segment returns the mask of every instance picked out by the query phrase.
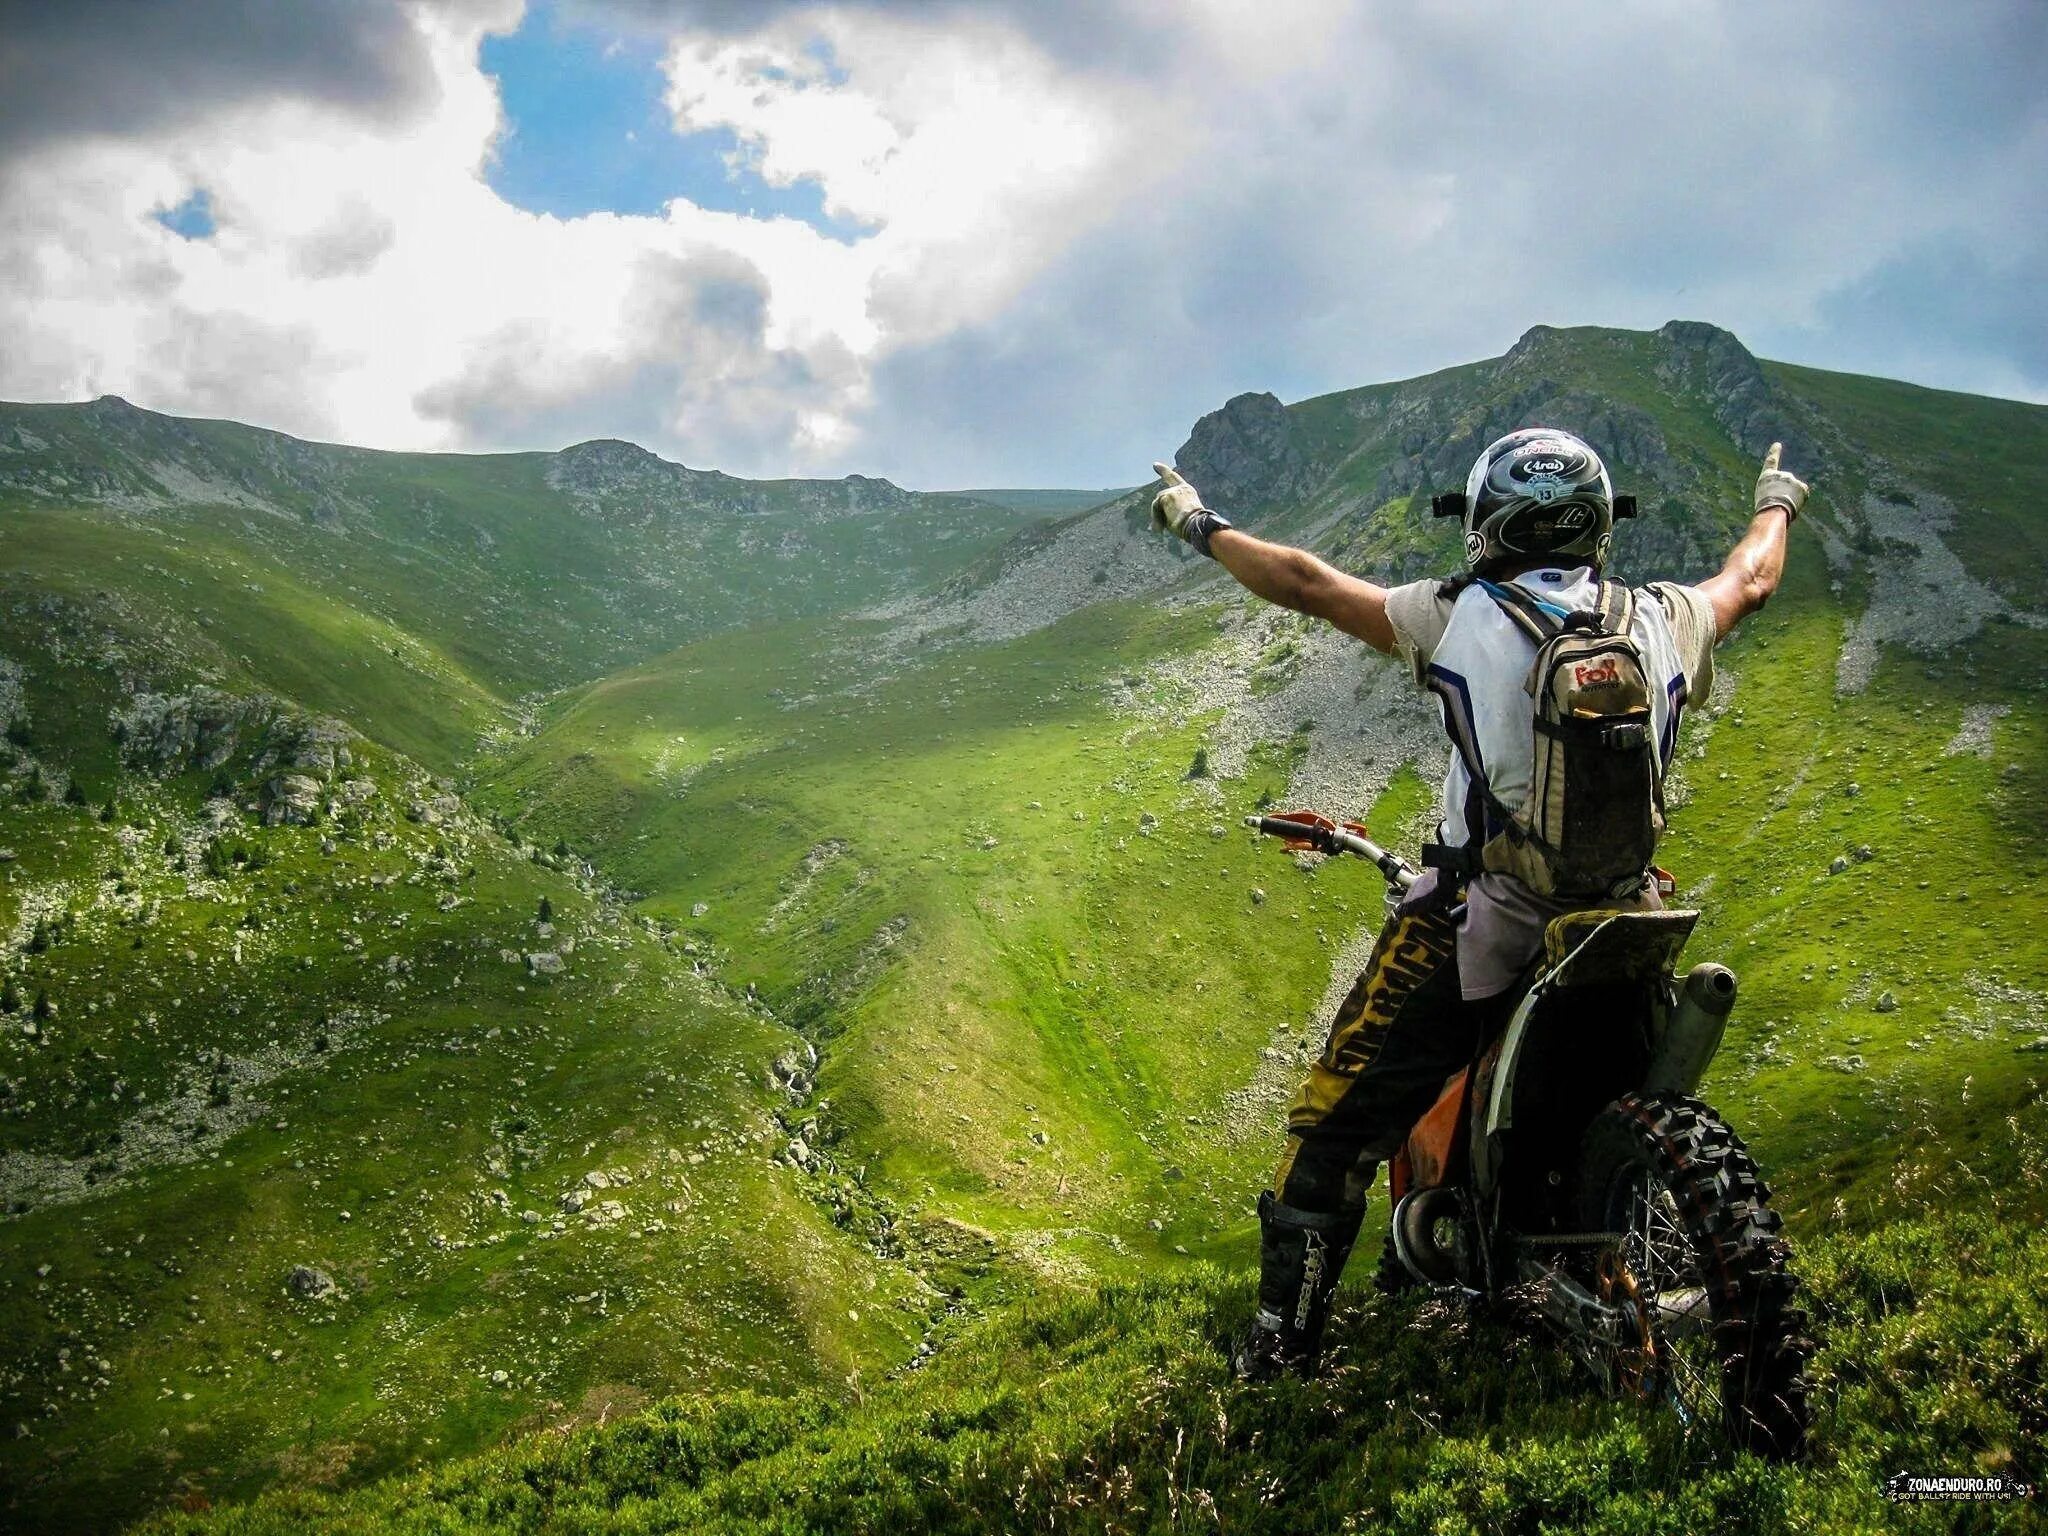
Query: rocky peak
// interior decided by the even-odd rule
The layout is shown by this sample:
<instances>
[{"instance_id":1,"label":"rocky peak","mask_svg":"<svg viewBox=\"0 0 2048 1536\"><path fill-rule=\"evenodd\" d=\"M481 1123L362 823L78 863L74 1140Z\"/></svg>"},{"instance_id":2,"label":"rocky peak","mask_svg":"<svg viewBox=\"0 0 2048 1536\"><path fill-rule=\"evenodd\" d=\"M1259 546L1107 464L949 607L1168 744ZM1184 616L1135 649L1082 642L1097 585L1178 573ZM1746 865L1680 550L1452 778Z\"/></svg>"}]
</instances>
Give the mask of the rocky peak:
<instances>
[{"instance_id":1,"label":"rocky peak","mask_svg":"<svg viewBox=\"0 0 2048 1536\"><path fill-rule=\"evenodd\" d=\"M643 493L654 491L672 493L695 478L695 472L663 459L635 444L620 439L593 439L558 451L546 468L548 483L580 499L599 498L624 492Z\"/></svg>"},{"instance_id":2,"label":"rocky peak","mask_svg":"<svg viewBox=\"0 0 2048 1536\"><path fill-rule=\"evenodd\" d=\"M625 472L644 472L662 467L667 462L638 445L621 439L592 439L565 448L555 456L557 464L570 469L587 467L612 473Z\"/></svg>"},{"instance_id":3,"label":"rocky peak","mask_svg":"<svg viewBox=\"0 0 2048 1536\"><path fill-rule=\"evenodd\" d=\"M1500 359L1503 370L1540 359L1552 353L1565 339L1565 333L1551 325L1537 324L1527 329Z\"/></svg>"},{"instance_id":4,"label":"rocky peak","mask_svg":"<svg viewBox=\"0 0 2048 1536\"><path fill-rule=\"evenodd\" d=\"M1723 394L1768 387L1756 358L1733 334L1708 322L1671 320L1654 333L1670 349L1666 369L1686 377L1687 381L1712 393Z\"/></svg>"},{"instance_id":5,"label":"rocky peak","mask_svg":"<svg viewBox=\"0 0 2048 1536\"><path fill-rule=\"evenodd\" d=\"M1671 320L1654 334L1669 350L1657 368L1660 378L1677 390L1705 397L1722 428L1748 454L1759 458L1773 440L1785 442L1790 464L1818 468L1818 450L1789 407L1777 396L1755 357L1733 334L1708 322Z\"/></svg>"},{"instance_id":6,"label":"rocky peak","mask_svg":"<svg viewBox=\"0 0 2048 1536\"><path fill-rule=\"evenodd\" d=\"M1252 509L1298 493L1306 482L1306 458L1294 436L1291 417L1275 395L1265 392L1240 394L1197 421L1187 442L1175 453L1175 466L1203 491L1204 497L1220 508Z\"/></svg>"}]
</instances>

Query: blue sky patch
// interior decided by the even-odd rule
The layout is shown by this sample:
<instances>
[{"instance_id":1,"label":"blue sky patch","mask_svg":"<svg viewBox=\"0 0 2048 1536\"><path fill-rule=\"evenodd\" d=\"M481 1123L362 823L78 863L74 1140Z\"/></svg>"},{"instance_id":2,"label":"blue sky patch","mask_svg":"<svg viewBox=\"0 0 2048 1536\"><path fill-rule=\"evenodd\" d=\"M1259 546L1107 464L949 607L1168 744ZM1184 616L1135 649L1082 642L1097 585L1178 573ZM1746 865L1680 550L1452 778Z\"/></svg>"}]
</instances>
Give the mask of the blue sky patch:
<instances>
[{"instance_id":1,"label":"blue sky patch","mask_svg":"<svg viewBox=\"0 0 2048 1536\"><path fill-rule=\"evenodd\" d=\"M663 99L662 47L655 37L566 21L548 0L535 0L515 32L483 40L481 65L497 82L508 126L495 150L486 181L506 201L529 211L571 218L602 211L626 215L658 215L677 196L705 209L766 217L793 216L837 240L851 241L867 231L857 223L825 215L820 187L808 179L782 189L726 162L738 141L730 129L678 134Z\"/></svg>"},{"instance_id":2,"label":"blue sky patch","mask_svg":"<svg viewBox=\"0 0 2048 1536\"><path fill-rule=\"evenodd\" d=\"M210 238L215 232L217 225L212 209L208 189L195 188L187 197L174 206L155 210L152 217L166 228L188 240L202 240Z\"/></svg>"}]
</instances>

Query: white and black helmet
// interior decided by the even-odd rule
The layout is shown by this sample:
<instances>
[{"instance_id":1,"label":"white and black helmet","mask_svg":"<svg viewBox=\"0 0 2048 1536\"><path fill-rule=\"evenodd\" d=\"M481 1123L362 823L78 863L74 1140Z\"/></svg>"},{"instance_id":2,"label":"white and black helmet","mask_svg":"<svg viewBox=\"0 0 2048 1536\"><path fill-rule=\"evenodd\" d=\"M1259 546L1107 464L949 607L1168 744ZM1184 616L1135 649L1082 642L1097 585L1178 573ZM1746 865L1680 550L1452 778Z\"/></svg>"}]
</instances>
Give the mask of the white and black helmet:
<instances>
[{"instance_id":1,"label":"white and black helmet","mask_svg":"<svg viewBox=\"0 0 2048 1536\"><path fill-rule=\"evenodd\" d=\"M1473 463L1464 494L1436 497L1434 509L1439 515L1462 515L1466 564L1475 569L1532 557L1558 558L1600 567L1606 565L1615 517L1634 515L1633 497L1615 498L1602 458L1586 443L1571 433L1545 428L1528 428L1507 435L1490 444Z\"/></svg>"}]
</instances>

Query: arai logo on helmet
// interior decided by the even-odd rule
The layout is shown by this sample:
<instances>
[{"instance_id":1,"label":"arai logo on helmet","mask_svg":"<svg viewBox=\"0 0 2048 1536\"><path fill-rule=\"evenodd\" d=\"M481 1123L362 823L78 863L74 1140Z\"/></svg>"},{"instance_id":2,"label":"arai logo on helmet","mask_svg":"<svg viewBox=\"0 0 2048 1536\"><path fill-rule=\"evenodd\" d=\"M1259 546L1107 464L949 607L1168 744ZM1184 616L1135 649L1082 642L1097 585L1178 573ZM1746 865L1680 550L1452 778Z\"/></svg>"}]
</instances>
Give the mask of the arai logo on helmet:
<instances>
[{"instance_id":1,"label":"arai logo on helmet","mask_svg":"<svg viewBox=\"0 0 2048 1536\"><path fill-rule=\"evenodd\" d=\"M1555 476L1563 474L1568 466L1564 459L1556 457L1529 458L1523 465L1525 473L1531 476Z\"/></svg>"}]
</instances>

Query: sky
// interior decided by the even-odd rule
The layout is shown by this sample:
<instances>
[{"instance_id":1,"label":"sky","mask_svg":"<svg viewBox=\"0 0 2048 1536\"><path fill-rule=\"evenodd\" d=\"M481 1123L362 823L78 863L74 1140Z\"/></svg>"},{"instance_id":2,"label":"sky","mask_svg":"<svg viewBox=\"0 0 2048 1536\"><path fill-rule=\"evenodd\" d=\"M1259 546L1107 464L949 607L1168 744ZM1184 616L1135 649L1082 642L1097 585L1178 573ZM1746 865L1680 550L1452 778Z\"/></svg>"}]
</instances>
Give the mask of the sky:
<instances>
[{"instance_id":1,"label":"sky","mask_svg":"<svg viewBox=\"0 0 2048 1536\"><path fill-rule=\"evenodd\" d=\"M756 476L875 473L914 487L1138 484L1199 416L1246 389L1294 399L1498 355L1530 326L1712 320L1767 357L2048 403L2048 5L2039 0L1814 0L1796 5L1699 0L885 0L294 0L0 0L0 399L65 401L113 393L162 412L231 417L313 438L403 449L552 449L592 437L625 437L681 462Z\"/></svg>"}]
</instances>

